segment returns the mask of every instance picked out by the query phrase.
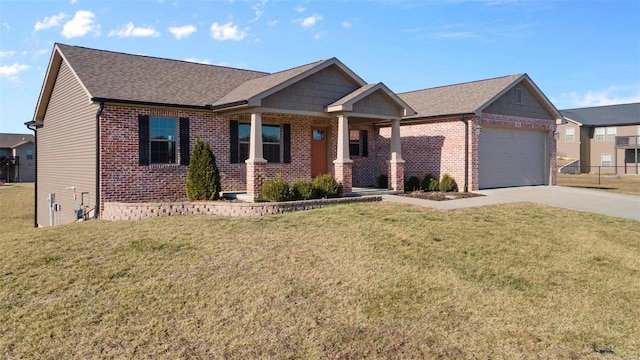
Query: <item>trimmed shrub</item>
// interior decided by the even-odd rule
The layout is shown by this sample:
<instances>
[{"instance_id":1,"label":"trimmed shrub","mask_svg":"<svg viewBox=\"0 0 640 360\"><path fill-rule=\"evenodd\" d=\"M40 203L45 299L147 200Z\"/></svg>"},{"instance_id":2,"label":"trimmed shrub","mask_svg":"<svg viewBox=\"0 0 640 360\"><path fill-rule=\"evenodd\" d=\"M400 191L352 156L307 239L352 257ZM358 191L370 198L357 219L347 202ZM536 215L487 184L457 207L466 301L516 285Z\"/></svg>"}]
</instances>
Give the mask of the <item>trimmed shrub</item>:
<instances>
[{"instance_id":1,"label":"trimmed shrub","mask_svg":"<svg viewBox=\"0 0 640 360\"><path fill-rule=\"evenodd\" d=\"M297 180L291 184L290 188L293 199L298 200L306 200L310 199L314 197L314 186L312 181L306 180Z\"/></svg>"},{"instance_id":2,"label":"trimmed shrub","mask_svg":"<svg viewBox=\"0 0 640 360\"><path fill-rule=\"evenodd\" d=\"M313 181L313 186L316 193L316 197L322 198L335 196L338 192L339 188L339 185L334 178L333 174L325 174L316 177Z\"/></svg>"},{"instance_id":3,"label":"trimmed shrub","mask_svg":"<svg viewBox=\"0 0 640 360\"><path fill-rule=\"evenodd\" d=\"M425 191L438 191L438 181L431 173L427 173L429 174L426 174L421 183L421 189ZM434 180L436 185L435 189L432 189L432 187Z\"/></svg>"},{"instance_id":4,"label":"trimmed shrub","mask_svg":"<svg viewBox=\"0 0 640 360\"><path fill-rule=\"evenodd\" d=\"M388 176L384 174L382 174L377 177L377 181L376 184L378 188L388 189Z\"/></svg>"},{"instance_id":5,"label":"trimmed shrub","mask_svg":"<svg viewBox=\"0 0 640 360\"><path fill-rule=\"evenodd\" d=\"M263 185L262 190L262 197L266 200L272 202L277 202L286 201L291 198L289 184L278 174L275 178L268 181Z\"/></svg>"},{"instance_id":6,"label":"trimmed shrub","mask_svg":"<svg viewBox=\"0 0 640 360\"><path fill-rule=\"evenodd\" d=\"M441 192L457 192L458 190L457 184L453 178L447 174L444 174L441 181L440 180L439 188Z\"/></svg>"},{"instance_id":7,"label":"trimmed shrub","mask_svg":"<svg viewBox=\"0 0 640 360\"><path fill-rule=\"evenodd\" d=\"M191 155L186 182L186 194L189 200L218 200L221 189L220 175L216 164L216 160L208 142L201 142L199 136L196 140L194 149Z\"/></svg>"},{"instance_id":8,"label":"trimmed shrub","mask_svg":"<svg viewBox=\"0 0 640 360\"><path fill-rule=\"evenodd\" d=\"M419 178L415 176L411 176L408 180L405 185L405 190L411 192L420 190L420 180Z\"/></svg>"},{"instance_id":9,"label":"trimmed shrub","mask_svg":"<svg viewBox=\"0 0 640 360\"><path fill-rule=\"evenodd\" d=\"M435 178L434 178L430 180L427 191L431 192L435 192L439 191L439 181Z\"/></svg>"}]
</instances>

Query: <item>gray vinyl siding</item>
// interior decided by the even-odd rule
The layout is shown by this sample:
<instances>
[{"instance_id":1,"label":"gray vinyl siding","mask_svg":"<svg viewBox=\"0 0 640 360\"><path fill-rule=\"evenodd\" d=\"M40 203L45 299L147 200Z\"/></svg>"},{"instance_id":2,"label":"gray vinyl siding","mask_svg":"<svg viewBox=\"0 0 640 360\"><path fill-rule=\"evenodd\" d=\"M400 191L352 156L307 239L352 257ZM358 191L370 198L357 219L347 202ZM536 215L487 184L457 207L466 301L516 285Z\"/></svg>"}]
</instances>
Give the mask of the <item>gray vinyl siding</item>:
<instances>
[{"instance_id":1,"label":"gray vinyl siding","mask_svg":"<svg viewBox=\"0 0 640 360\"><path fill-rule=\"evenodd\" d=\"M520 83L520 84L512 88L496 100L482 111L487 113L522 117L540 119L547 119L554 120L555 118L547 112L533 94L529 90L528 88ZM516 103L516 89L522 89L522 103Z\"/></svg>"},{"instance_id":2,"label":"gray vinyl siding","mask_svg":"<svg viewBox=\"0 0 640 360\"><path fill-rule=\"evenodd\" d=\"M383 94L382 91L376 91L353 105L353 112L358 113L362 113L380 115L394 117L402 117L402 109L394 105L389 97Z\"/></svg>"},{"instance_id":3,"label":"gray vinyl siding","mask_svg":"<svg viewBox=\"0 0 640 360\"><path fill-rule=\"evenodd\" d=\"M361 87L335 66L329 67L269 96L262 100L262 106L270 108L300 111L324 112L326 106L354 91Z\"/></svg>"},{"instance_id":4,"label":"gray vinyl siding","mask_svg":"<svg viewBox=\"0 0 640 360\"><path fill-rule=\"evenodd\" d=\"M18 147L14 149L15 155L19 157L19 162L17 172L18 182L33 182L35 179L35 147L33 143L29 142ZM27 153L30 149L33 155L33 159L27 159Z\"/></svg>"},{"instance_id":5,"label":"gray vinyl siding","mask_svg":"<svg viewBox=\"0 0 640 360\"><path fill-rule=\"evenodd\" d=\"M89 97L71 71L65 61L63 61L43 120L43 127L37 130L38 181L37 190L38 213L37 220L39 226L49 226L49 207L46 199L49 193L56 193L56 203L60 204L59 224L72 223L75 219L75 209L80 204L82 192L88 192L88 198L85 194L85 200L89 200L91 206L95 206L96 172L95 143L95 116L98 106L91 103ZM75 200L73 190L66 189L75 185Z\"/></svg>"}]
</instances>

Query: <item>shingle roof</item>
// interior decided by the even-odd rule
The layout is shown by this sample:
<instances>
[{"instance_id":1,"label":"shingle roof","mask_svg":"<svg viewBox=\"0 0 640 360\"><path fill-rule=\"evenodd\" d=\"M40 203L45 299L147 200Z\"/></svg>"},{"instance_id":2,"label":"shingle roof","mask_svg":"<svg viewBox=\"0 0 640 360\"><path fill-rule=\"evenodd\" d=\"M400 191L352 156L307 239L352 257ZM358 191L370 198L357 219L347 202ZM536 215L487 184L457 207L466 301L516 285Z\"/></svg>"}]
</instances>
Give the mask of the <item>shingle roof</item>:
<instances>
[{"instance_id":1,"label":"shingle roof","mask_svg":"<svg viewBox=\"0 0 640 360\"><path fill-rule=\"evenodd\" d=\"M247 100L264 92L276 86L294 78L299 75L329 60L323 60L283 71L249 80L246 81L216 101L213 105L216 106Z\"/></svg>"},{"instance_id":2,"label":"shingle roof","mask_svg":"<svg viewBox=\"0 0 640 360\"><path fill-rule=\"evenodd\" d=\"M629 104L624 104L604 106L560 110L561 114L566 118L587 126L604 126L640 124L640 103L633 103Z\"/></svg>"},{"instance_id":3,"label":"shingle roof","mask_svg":"<svg viewBox=\"0 0 640 360\"><path fill-rule=\"evenodd\" d=\"M459 114L470 114L474 113L485 106L499 94L515 82L522 78L526 74L516 74L502 77L458 84L438 87L402 93L397 95L415 110L417 114L406 119L441 116Z\"/></svg>"},{"instance_id":4,"label":"shingle roof","mask_svg":"<svg viewBox=\"0 0 640 360\"><path fill-rule=\"evenodd\" d=\"M92 97L109 99L195 106L203 106L215 102L246 81L268 75L264 72L253 71L167 59L121 53L60 44L56 44Z\"/></svg>"},{"instance_id":5,"label":"shingle roof","mask_svg":"<svg viewBox=\"0 0 640 360\"><path fill-rule=\"evenodd\" d=\"M0 148L12 148L25 142L34 141L34 136L31 134L26 134L0 133Z\"/></svg>"}]
</instances>

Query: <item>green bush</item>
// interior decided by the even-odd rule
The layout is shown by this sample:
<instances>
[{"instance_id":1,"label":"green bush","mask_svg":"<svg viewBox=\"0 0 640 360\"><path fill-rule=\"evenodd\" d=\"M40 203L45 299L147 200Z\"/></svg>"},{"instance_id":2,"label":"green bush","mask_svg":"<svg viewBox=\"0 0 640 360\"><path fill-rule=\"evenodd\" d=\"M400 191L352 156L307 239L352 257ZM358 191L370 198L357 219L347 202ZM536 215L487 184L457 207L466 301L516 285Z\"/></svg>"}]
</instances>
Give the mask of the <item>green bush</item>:
<instances>
[{"instance_id":1,"label":"green bush","mask_svg":"<svg viewBox=\"0 0 640 360\"><path fill-rule=\"evenodd\" d=\"M211 150L209 143L200 141L199 136L196 140L194 149L191 155L186 182L186 195L191 200L218 200L221 189L220 175L216 163L215 157Z\"/></svg>"},{"instance_id":2,"label":"green bush","mask_svg":"<svg viewBox=\"0 0 640 360\"><path fill-rule=\"evenodd\" d=\"M388 188L388 176L384 174L382 174L377 177L376 187L386 189Z\"/></svg>"},{"instance_id":3,"label":"green bush","mask_svg":"<svg viewBox=\"0 0 640 360\"><path fill-rule=\"evenodd\" d=\"M431 173L427 173L429 174L426 174L421 183L421 189L425 191L438 191L438 180ZM433 187L435 182L435 188Z\"/></svg>"},{"instance_id":4,"label":"green bush","mask_svg":"<svg viewBox=\"0 0 640 360\"><path fill-rule=\"evenodd\" d=\"M415 176L411 176L408 180L405 185L405 190L411 192L420 190L420 180L419 178Z\"/></svg>"},{"instance_id":5,"label":"green bush","mask_svg":"<svg viewBox=\"0 0 640 360\"><path fill-rule=\"evenodd\" d=\"M289 184L278 174L275 178L268 181L263 185L262 190L262 197L266 200L272 202L277 202L286 201L291 198Z\"/></svg>"},{"instance_id":6,"label":"green bush","mask_svg":"<svg viewBox=\"0 0 640 360\"><path fill-rule=\"evenodd\" d=\"M458 190L457 184L453 178L447 174L444 174L441 181L440 180L439 188L441 192L457 192Z\"/></svg>"},{"instance_id":7,"label":"green bush","mask_svg":"<svg viewBox=\"0 0 640 360\"><path fill-rule=\"evenodd\" d=\"M316 193L316 197L322 198L335 196L338 192L339 188L339 185L334 178L333 174L325 174L316 177L313 181L313 186Z\"/></svg>"},{"instance_id":8,"label":"green bush","mask_svg":"<svg viewBox=\"0 0 640 360\"><path fill-rule=\"evenodd\" d=\"M293 199L298 200L307 200L313 198L315 193L314 188L313 182L306 180L297 180L291 184L290 188Z\"/></svg>"}]
</instances>

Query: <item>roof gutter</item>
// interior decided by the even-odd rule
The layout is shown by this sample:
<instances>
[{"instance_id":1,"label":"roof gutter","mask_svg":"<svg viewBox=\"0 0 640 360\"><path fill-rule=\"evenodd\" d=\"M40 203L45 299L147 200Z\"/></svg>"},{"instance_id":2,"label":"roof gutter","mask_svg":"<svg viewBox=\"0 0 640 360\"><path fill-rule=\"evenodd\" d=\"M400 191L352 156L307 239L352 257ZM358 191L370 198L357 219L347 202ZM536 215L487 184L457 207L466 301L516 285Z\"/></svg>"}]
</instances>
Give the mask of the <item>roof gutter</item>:
<instances>
[{"instance_id":1,"label":"roof gutter","mask_svg":"<svg viewBox=\"0 0 640 360\"><path fill-rule=\"evenodd\" d=\"M38 185L37 178L38 174L37 167L38 156L37 145L37 131L38 126L36 124L35 119L24 123L24 125L30 130L34 132L34 146L35 150L34 163L34 170L35 174L34 179L34 227L36 228L38 227L37 216L38 212L37 201L37 183Z\"/></svg>"},{"instance_id":2,"label":"roof gutter","mask_svg":"<svg viewBox=\"0 0 640 360\"><path fill-rule=\"evenodd\" d=\"M242 101L238 101L225 104L218 105L214 105L210 104L205 105L206 108L213 111L227 109L243 106L248 104L250 102L247 100L240 100Z\"/></svg>"},{"instance_id":3,"label":"roof gutter","mask_svg":"<svg viewBox=\"0 0 640 360\"><path fill-rule=\"evenodd\" d=\"M450 118L458 118L470 116L476 116L476 113L458 113L456 114L451 114L431 116L420 117L410 118L405 118L401 120L401 124L406 124L417 123L421 122L434 121Z\"/></svg>"},{"instance_id":4,"label":"roof gutter","mask_svg":"<svg viewBox=\"0 0 640 360\"><path fill-rule=\"evenodd\" d=\"M205 110L209 108L205 105L206 106L196 105L174 104L161 103L144 101L127 100L119 99L114 99L98 97L93 97L91 100L95 102L106 103L113 103L131 105L156 106L162 107L183 108L192 109Z\"/></svg>"},{"instance_id":5,"label":"roof gutter","mask_svg":"<svg viewBox=\"0 0 640 360\"><path fill-rule=\"evenodd\" d=\"M464 186L463 190L466 194L468 192L468 188L469 166L469 119L465 119L465 115L461 115L460 118L461 121L464 122L465 128L464 126L465 136L465 147L464 164L465 168L464 175Z\"/></svg>"}]
</instances>

